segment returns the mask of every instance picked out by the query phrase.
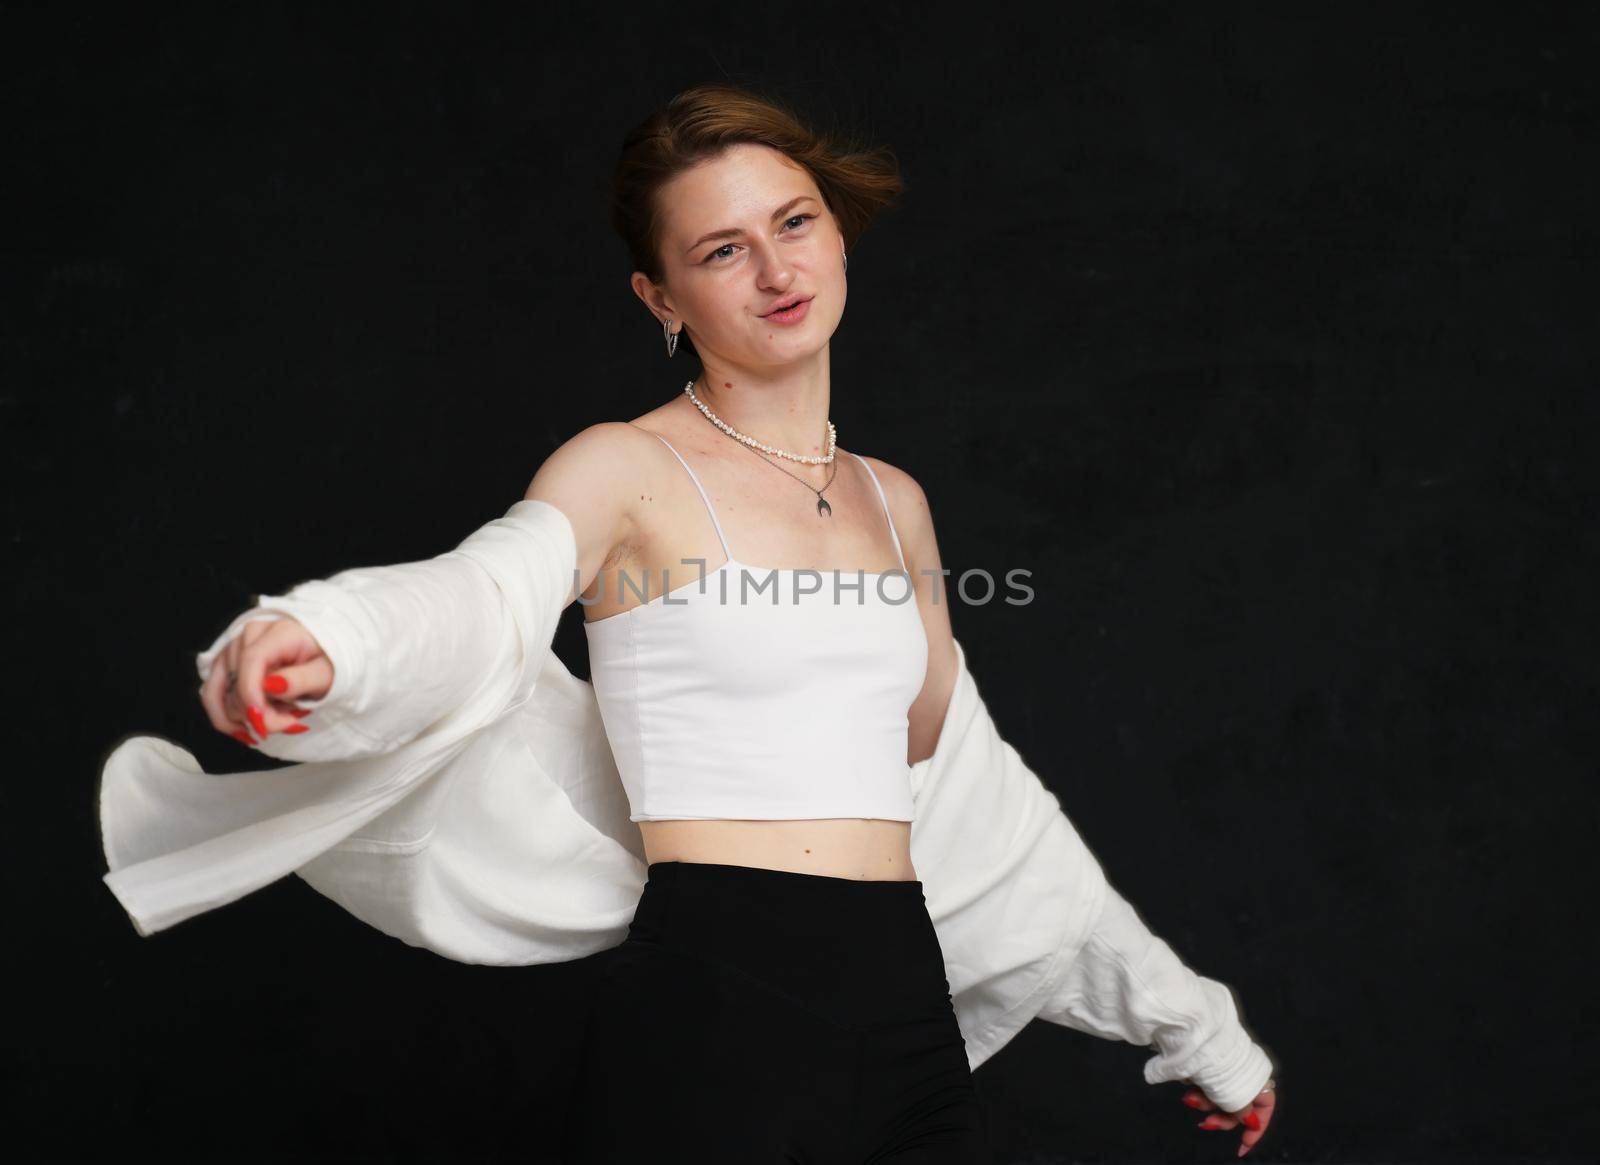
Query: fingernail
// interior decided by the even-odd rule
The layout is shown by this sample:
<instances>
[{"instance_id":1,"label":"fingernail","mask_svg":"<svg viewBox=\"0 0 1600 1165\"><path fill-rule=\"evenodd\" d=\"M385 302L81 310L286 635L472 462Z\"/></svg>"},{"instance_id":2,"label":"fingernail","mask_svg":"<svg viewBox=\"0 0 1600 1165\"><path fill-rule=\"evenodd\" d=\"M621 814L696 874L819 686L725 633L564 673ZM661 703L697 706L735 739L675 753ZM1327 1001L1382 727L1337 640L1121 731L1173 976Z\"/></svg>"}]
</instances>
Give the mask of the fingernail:
<instances>
[{"instance_id":1,"label":"fingernail","mask_svg":"<svg viewBox=\"0 0 1600 1165\"><path fill-rule=\"evenodd\" d=\"M304 709L291 707L285 710L290 714L298 718L307 716L311 714L314 709Z\"/></svg>"},{"instance_id":2,"label":"fingernail","mask_svg":"<svg viewBox=\"0 0 1600 1165\"><path fill-rule=\"evenodd\" d=\"M1252 1129L1258 1129L1262 1128L1260 1119L1253 1110L1246 1113L1241 1119L1246 1126Z\"/></svg>"},{"instance_id":3,"label":"fingernail","mask_svg":"<svg viewBox=\"0 0 1600 1165\"><path fill-rule=\"evenodd\" d=\"M259 707L252 704L247 709L247 713L252 724L258 734L263 738L268 734L263 715Z\"/></svg>"},{"instance_id":4,"label":"fingernail","mask_svg":"<svg viewBox=\"0 0 1600 1165\"><path fill-rule=\"evenodd\" d=\"M308 731L308 726L299 723L284 727L283 732L287 734L299 734Z\"/></svg>"},{"instance_id":5,"label":"fingernail","mask_svg":"<svg viewBox=\"0 0 1600 1165\"><path fill-rule=\"evenodd\" d=\"M281 694L287 691L288 685L287 681L282 675L274 673L263 677L263 689L271 694Z\"/></svg>"},{"instance_id":6,"label":"fingernail","mask_svg":"<svg viewBox=\"0 0 1600 1165\"><path fill-rule=\"evenodd\" d=\"M1198 1123L1197 1127L1208 1130L1212 1130L1218 1127L1214 1122L1214 1116L1207 1116L1205 1119Z\"/></svg>"},{"instance_id":7,"label":"fingernail","mask_svg":"<svg viewBox=\"0 0 1600 1165\"><path fill-rule=\"evenodd\" d=\"M1238 1157L1242 1157L1250 1150L1250 1146L1241 1144L1237 1154Z\"/></svg>"},{"instance_id":8,"label":"fingernail","mask_svg":"<svg viewBox=\"0 0 1600 1165\"><path fill-rule=\"evenodd\" d=\"M1198 1096L1186 1095L1181 1098L1185 1104L1196 1109L1202 1108L1207 1103Z\"/></svg>"},{"instance_id":9,"label":"fingernail","mask_svg":"<svg viewBox=\"0 0 1600 1165\"><path fill-rule=\"evenodd\" d=\"M237 740L246 745L255 745L255 740L249 733L242 729L237 729L232 731L231 735Z\"/></svg>"}]
</instances>

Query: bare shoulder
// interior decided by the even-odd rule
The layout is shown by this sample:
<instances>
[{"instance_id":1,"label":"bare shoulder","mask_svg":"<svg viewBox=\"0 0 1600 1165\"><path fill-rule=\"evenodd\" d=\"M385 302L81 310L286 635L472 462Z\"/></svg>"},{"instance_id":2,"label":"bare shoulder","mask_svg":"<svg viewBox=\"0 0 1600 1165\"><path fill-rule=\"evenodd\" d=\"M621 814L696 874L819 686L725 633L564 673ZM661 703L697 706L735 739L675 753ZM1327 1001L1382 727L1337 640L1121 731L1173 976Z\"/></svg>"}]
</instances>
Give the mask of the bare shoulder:
<instances>
[{"instance_id":1,"label":"bare shoulder","mask_svg":"<svg viewBox=\"0 0 1600 1165\"><path fill-rule=\"evenodd\" d=\"M524 499L544 501L560 510L572 524L584 586L618 545L629 539L636 514L636 500L648 487L645 477L658 441L648 432L625 421L606 421L587 426L555 449L537 469L525 492Z\"/></svg>"},{"instance_id":2,"label":"bare shoulder","mask_svg":"<svg viewBox=\"0 0 1600 1165\"><path fill-rule=\"evenodd\" d=\"M909 554L911 543L931 544L933 540L933 524L928 499L919 482L907 471L879 458L861 454L862 459L869 463L882 486L898 533Z\"/></svg>"},{"instance_id":3,"label":"bare shoulder","mask_svg":"<svg viewBox=\"0 0 1600 1165\"><path fill-rule=\"evenodd\" d=\"M651 434L626 421L604 421L587 426L554 449L538 468L525 492L524 499L541 499L560 505L562 500L578 493L609 492L624 477L626 468L636 463L645 442L653 442Z\"/></svg>"}]
</instances>

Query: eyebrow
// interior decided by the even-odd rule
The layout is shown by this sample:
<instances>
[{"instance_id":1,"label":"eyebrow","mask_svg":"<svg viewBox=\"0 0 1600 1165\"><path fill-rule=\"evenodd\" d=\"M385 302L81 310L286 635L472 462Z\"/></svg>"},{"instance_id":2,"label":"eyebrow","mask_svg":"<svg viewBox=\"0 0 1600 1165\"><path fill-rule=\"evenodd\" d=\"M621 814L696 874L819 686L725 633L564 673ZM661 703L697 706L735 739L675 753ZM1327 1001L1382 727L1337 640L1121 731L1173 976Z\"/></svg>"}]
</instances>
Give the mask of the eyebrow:
<instances>
[{"instance_id":1,"label":"eyebrow","mask_svg":"<svg viewBox=\"0 0 1600 1165\"><path fill-rule=\"evenodd\" d=\"M686 255L692 252L706 242L718 239L739 236L743 234L742 230L735 228L729 228L705 234L697 240L685 251ZM776 222L783 218L791 208L801 202L813 198L808 195L800 195L787 202L774 211L770 221Z\"/></svg>"}]
</instances>

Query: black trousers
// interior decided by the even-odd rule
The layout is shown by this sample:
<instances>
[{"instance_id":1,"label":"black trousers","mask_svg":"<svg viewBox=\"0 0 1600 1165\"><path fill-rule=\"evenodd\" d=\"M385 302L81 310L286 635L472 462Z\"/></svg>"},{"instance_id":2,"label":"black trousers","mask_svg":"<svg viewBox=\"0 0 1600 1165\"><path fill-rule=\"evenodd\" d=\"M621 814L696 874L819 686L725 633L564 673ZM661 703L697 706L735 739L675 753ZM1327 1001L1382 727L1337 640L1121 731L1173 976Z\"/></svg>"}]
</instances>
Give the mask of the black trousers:
<instances>
[{"instance_id":1,"label":"black trousers","mask_svg":"<svg viewBox=\"0 0 1600 1165\"><path fill-rule=\"evenodd\" d=\"M713 1165L840 1165L991 1162L984 1120L950 998L942 954L919 881L860 880L733 865L660 861L649 865L646 884L626 941L600 955L574 1102L575 1160L587 1162L685 1161Z\"/></svg>"}]
</instances>

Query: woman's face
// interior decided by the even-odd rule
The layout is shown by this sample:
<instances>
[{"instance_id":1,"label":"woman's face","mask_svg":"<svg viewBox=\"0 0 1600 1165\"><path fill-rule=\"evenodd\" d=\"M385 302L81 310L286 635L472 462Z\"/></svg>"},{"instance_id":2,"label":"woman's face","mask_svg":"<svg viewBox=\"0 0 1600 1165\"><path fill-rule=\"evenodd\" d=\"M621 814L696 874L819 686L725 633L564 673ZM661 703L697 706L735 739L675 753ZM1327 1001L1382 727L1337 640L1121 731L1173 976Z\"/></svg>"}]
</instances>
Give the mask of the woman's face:
<instances>
[{"instance_id":1,"label":"woman's face","mask_svg":"<svg viewBox=\"0 0 1600 1165\"><path fill-rule=\"evenodd\" d=\"M657 287L638 271L633 275L633 288L660 318L681 322L707 366L769 368L806 359L825 347L842 316L846 293L842 237L809 172L770 147L739 142L715 158L675 177L659 191L663 284ZM795 294L811 297L803 319L787 324L763 318L779 301Z\"/></svg>"}]
</instances>

